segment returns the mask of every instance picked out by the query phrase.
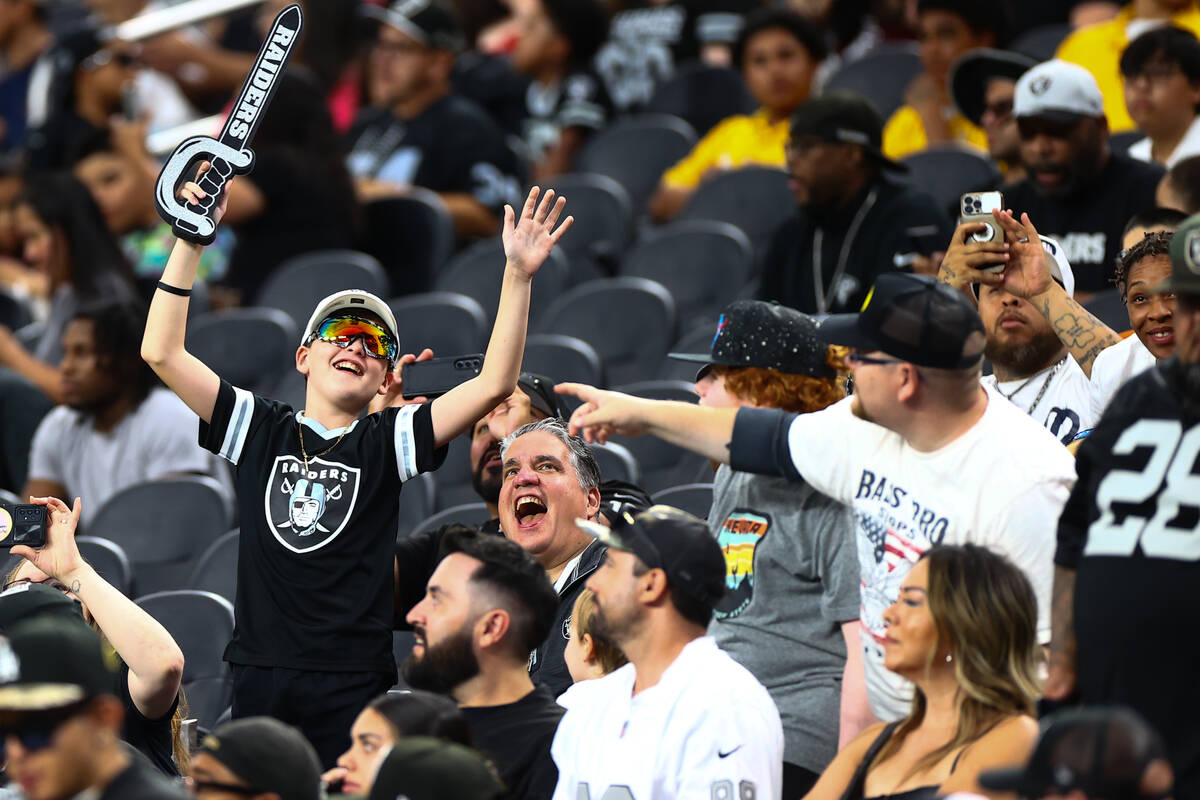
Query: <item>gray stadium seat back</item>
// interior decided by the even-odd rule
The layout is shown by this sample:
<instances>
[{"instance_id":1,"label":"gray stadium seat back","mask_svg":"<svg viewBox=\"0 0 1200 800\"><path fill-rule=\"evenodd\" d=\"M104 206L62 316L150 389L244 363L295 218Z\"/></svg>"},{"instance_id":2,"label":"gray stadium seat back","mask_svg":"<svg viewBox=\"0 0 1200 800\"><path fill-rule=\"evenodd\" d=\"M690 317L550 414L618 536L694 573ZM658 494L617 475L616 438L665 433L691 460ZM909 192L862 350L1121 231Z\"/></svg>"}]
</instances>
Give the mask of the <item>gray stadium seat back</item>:
<instances>
[{"instance_id":1,"label":"gray stadium seat back","mask_svg":"<svg viewBox=\"0 0 1200 800\"><path fill-rule=\"evenodd\" d=\"M116 588L124 594L129 596L132 580L132 569L128 556L118 544L109 540L91 536L76 536L76 543L81 555L105 581Z\"/></svg>"},{"instance_id":2,"label":"gray stadium seat back","mask_svg":"<svg viewBox=\"0 0 1200 800\"><path fill-rule=\"evenodd\" d=\"M753 113L758 105L747 89L739 71L732 68L706 65L699 62L680 64L673 76L664 81L655 91L645 108L647 112L673 115L681 118L691 125L698 136L702 137L720 121L732 115Z\"/></svg>"},{"instance_id":3,"label":"gray stadium seat back","mask_svg":"<svg viewBox=\"0 0 1200 800\"><path fill-rule=\"evenodd\" d=\"M580 382L601 387L605 386L602 359L591 345L579 338L560 334L531 334L527 338L522 370L548 376L556 382ZM563 394L560 399L570 401L574 399Z\"/></svg>"},{"instance_id":4,"label":"gray stadium seat back","mask_svg":"<svg viewBox=\"0 0 1200 800\"><path fill-rule=\"evenodd\" d=\"M1131 329L1127 308L1121 297L1119 289L1113 288L1098 292L1089 300L1083 304L1086 309L1115 331L1123 331Z\"/></svg>"},{"instance_id":5,"label":"gray stadium seat back","mask_svg":"<svg viewBox=\"0 0 1200 800\"><path fill-rule=\"evenodd\" d=\"M1039 62L1053 59L1059 46L1073 28L1067 24L1053 24L1035 27L1017 36L1008 44L1006 49L1029 56Z\"/></svg>"},{"instance_id":6,"label":"gray stadium seat back","mask_svg":"<svg viewBox=\"0 0 1200 800\"><path fill-rule=\"evenodd\" d=\"M307 382L305 376L299 373L292 365L292 368L284 370L273 388L263 393L264 397L279 401L297 410L303 409L306 404L306 398Z\"/></svg>"},{"instance_id":7,"label":"gray stadium seat back","mask_svg":"<svg viewBox=\"0 0 1200 800\"><path fill-rule=\"evenodd\" d=\"M467 503L473 503L481 501L471 485L473 469L470 463L470 451L471 437L467 432L450 441L446 459L435 473L435 481L437 489L435 497L435 510L439 511Z\"/></svg>"},{"instance_id":8,"label":"gray stadium seat back","mask_svg":"<svg viewBox=\"0 0 1200 800\"><path fill-rule=\"evenodd\" d=\"M917 44L897 43L878 47L860 58L843 65L832 74L823 89L823 95L837 91L850 92L864 97L875 107L885 121L904 104L904 96L910 83L922 70Z\"/></svg>"},{"instance_id":9,"label":"gray stadium seat back","mask_svg":"<svg viewBox=\"0 0 1200 800\"><path fill-rule=\"evenodd\" d=\"M435 357L447 357L484 352L488 332L486 315L479 303L470 297L453 292L436 291L408 297L393 298L387 302L396 317L401 353L419 354L423 348L432 348Z\"/></svg>"},{"instance_id":10,"label":"gray stadium seat back","mask_svg":"<svg viewBox=\"0 0 1200 800\"><path fill-rule=\"evenodd\" d=\"M286 370L294 370L295 353L300 341L299 326L308 321L297 323L287 314L274 308L239 308L215 311L199 316L189 324L186 339L188 351L233 385L256 394L266 394L273 390Z\"/></svg>"},{"instance_id":11,"label":"gray stadium seat back","mask_svg":"<svg viewBox=\"0 0 1200 800\"><path fill-rule=\"evenodd\" d=\"M692 481L700 464L705 463L707 459L652 436L635 437L613 437L609 440L625 446L635 457L642 473L641 487L653 494L664 489ZM678 381L644 381L616 388L620 391L642 397L695 403L698 399L689 383Z\"/></svg>"},{"instance_id":12,"label":"gray stadium seat back","mask_svg":"<svg viewBox=\"0 0 1200 800\"><path fill-rule=\"evenodd\" d=\"M627 253L621 264L621 274L654 280L666 286L675 300L681 325L689 325L691 320L717 315L737 297L739 291L750 278L754 262L753 247L748 237L736 225L712 220L693 220L674 224L645 239Z\"/></svg>"},{"instance_id":13,"label":"gray stadium seat back","mask_svg":"<svg viewBox=\"0 0 1200 800\"><path fill-rule=\"evenodd\" d=\"M703 183L693 195L678 217L678 221L695 220L715 220L730 223L741 229L755 247L756 252L764 250L775 230L796 211L795 198L788 186L788 177L784 170L770 167L752 166L724 172Z\"/></svg>"},{"instance_id":14,"label":"gray stadium seat back","mask_svg":"<svg viewBox=\"0 0 1200 800\"><path fill-rule=\"evenodd\" d=\"M574 215L575 221L560 243L572 261L589 258L613 261L618 260L630 241L633 221L633 206L628 194L618 181L604 175L579 173L556 176L547 182L558 194L568 199L562 215Z\"/></svg>"},{"instance_id":15,"label":"gray stadium seat back","mask_svg":"<svg viewBox=\"0 0 1200 800\"><path fill-rule=\"evenodd\" d=\"M405 684L400 674L400 668L404 661L411 655L413 647L415 643L415 634L411 631L404 630L402 631L393 631L393 653L397 666L397 688L407 689L407 684Z\"/></svg>"},{"instance_id":16,"label":"gray stadium seat back","mask_svg":"<svg viewBox=\"0 0 1200 800\"><path fill-rule=\"evenodd\" d=\"M278 309L288 314L298 328L306 325L318 302L328 295L347 289L361 289L385 298L390 294L387 278L379 261L372 256L355 250L318 250L290 258L274 269L260 290L255 301L256 306Z\"/></svg>"},{"instance_id":17,"label":"gray stadium seat back","mask_svg":"<svg viewBox=\"0 0 1200 800\"><path fill-rule=\"evenodd\" d=\"M668 353L710 354L715 336L719 317L712 317L711 319L694 325L671 346ZM696 374L704 364L672 358L668 355L664 359L659 370L659 377L664 380L673 380L694 383Z\"/></svg>"},{"instance_id":18,"label":"gray stadium seat back","mask_svg":"<svg viewBox=\"0 0 1200 800\"><path fill-rule=\"evenodd\" d=\"M234 608L228 600L214 593L191 590L159 591L136 599L136 603L166 628L183 652L185 659L183 679L184 683L203 678L223 677L228 674L228 668L223 658L225 648L232 636L234 625Z\"/></svg>"},{"instance_id":19,"label":"gray stadium seat back","mask_svg":"<svg viewBox=\"0 0 1200 800\"><path fill-rule=\"evenodd\" d=\"M636 485L640 485L641 479L641 470L633 453L623 445L611 441L606 443L593 443L588 445L593 454L599 468L602 480L621 480Z\"/></svg>"},{"instance_id":20,"label":"gray stadium seat back","mask_svg":"<svg viewBox=\"0 0 1200 800\"><path fill-rule=\"evenodd\" d=\"M453 220L441 200L435 193L412 186L406 196L376 200L364 204L365 229L361 247L380 261L390 281L393 294L405 295L428 291L438 270L451 256L455 243Z\"/></svg>"},{"instance_id":21,"label":"gray stadium seat back","mask_svg":"<svg viewBox=\"0 0 1200 800\"><path fill-rule=\"evenodd\" d=\"M132 485L117 493L95 511L86 522L86 535L112 540L123 549L131 562L133 580L132 592L137 595L184 586L197 560L207 547L230 528L229 512L213 479L196 476L182 476Z\"/></svg>"},{"instance_id":22,"label":"gray stadium seat back","mask_svg":"<svg viewBox=\"0 0 1200 800\"><path fill-rule=\"evenodd\" d=\"M933 196L942 208L957 208L962 194L988 185L999 185L1000 177L994 162L984 154L958 147L950 146L926 149L902 159L902 163L908 166L910 171L905 179Z\"/></svg>"},{"instance_id":23,"label":"gray stadium seat back","mask_svg":"<svg viewBox=\"0 0 1200 800\"><path fill-rule=\"evenodd\" d=\"M503 246L499 237L475 243L458 254L438 273L435 282L435 289L463 294L476 300L484 310L489 328L493 322L498 306L505 261ZM568 258L561 248L556 247L539 270L531 286L530 323L535 322L553 298L567 289L573 283Z\"/></svg>"},{"instance_id":24,"label":"gray stadium seat back","mask_svg":"<svg viewBox=\"0 0 1200 800\"><path fill-rule=\"evenodd\" d=\"M711 508L713 493L713 483L693 483L673 487L663 490L654 495L654 502L678 508L692 514L701 519L707 519Z\"/></svg>"},{"instance_id":25,"label":"gray stadium seat back","mask_svg":"<svg viewBox=\"0 0 1200 800\"><path fill-rule=\"evenodd\" d=\"M212 592L232 602L236 600L237 575L240 532L236 529L225 533L212 543L198 559L188 580L188 587L194 590Z\"/></svg>"},{"instance_id":26,"label":"gray stadium seat back","mask_svg":"<svg viewBox=\"0 0 1200 800\"><path fill-rule=\"evenodd\" d=\"M580 171L605 175L617 181L628 193L635 216L640 216L656 188L663 173L684 158L697 143L697 135L691 125L681 118L667 114L643 114L619 120L590 137L575 164Z\"/></svg>"},{"instance_id":27,"label":"gray stadium seat back","mask_svg":"<svg viewBox=\"0 0 1200 800\"><path fill-rule=\"evenodd\" d=\"M437 529L450 524L461 524L473 527L487 520L491 517L484 502L479 501L472 503L467 503L443 509L422 521L412 529L413 534Z\"/></svg>"},{"instance_id":28,"label":"gray stadium seat back","mask_svg":"<svg viewBox=\"0 0 1200 800\"><path fill-rule=\"evenodd\" d=\"M623 277L590 282L574 288L558 298L546 312L539 325L540 332L564 334L582 339L590 344L601 357L609 381L615 383L628 382L652 375L676 334L676 314L674 301L667 289L658 283L640 278Z\"/></svg>"},{"instance_id":29,"label":"gray stadium seat back","mask_svg":"<svg viewBox=\"0 0 1200 800\"><path fill-rule=\"evenodd\" d=\"M405 536L424 520L434 513L436 492L434 476L430 473L422 473L403 483L399 495L398 532L400 536Z\"/></svg>"},{"instance_id":30,"label":"gray stadium seat back","mask_svg":"<svg viewBox=\"0 0 1200 800\"><path fill-rule=\"evenodd\" d=\"M232 679L228 677L207 677L190 681L182 686L188 704L189 712L188 716L197 720L198 726L206 731L211 731L216 725L218 720L225 711L231 707L233 696L233 688Z\"/></svg>"}]
</instances>

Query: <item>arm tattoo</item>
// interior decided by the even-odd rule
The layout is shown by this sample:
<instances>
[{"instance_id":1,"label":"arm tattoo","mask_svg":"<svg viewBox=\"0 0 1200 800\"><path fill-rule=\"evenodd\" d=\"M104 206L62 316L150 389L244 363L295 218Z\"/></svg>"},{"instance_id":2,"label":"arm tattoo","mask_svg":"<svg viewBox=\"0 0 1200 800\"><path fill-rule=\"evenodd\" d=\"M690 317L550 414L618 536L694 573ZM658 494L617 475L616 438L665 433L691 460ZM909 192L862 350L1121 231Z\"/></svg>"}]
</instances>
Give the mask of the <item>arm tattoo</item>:
<instances>
[{"instance_id":1,"label":"arm tattoo","mask_svg":"<svg viewBox=\"0 0 1200 800\"><path fill-rule=\"evenodd\" d=\"M1085 373L1090 375L1091 367L1097 355L1106 348L1119 342L1120 338L1106 325L1072 299L1067 298L1069 310L1052 320L1049 300L1043 300L1040 309L1045 317L1051 320L1052 327L1062 343L1067 347Z\"/></svg>"},{"instance_id":2,"label":"arm tattoo","mask_svg":"<svg viewBox=\"0 0 1200 800\"><path fill-rule=\"evenodd\" d=\"M1054 569L1051 610L1052 616L1051 621L1052 633L1050 649L1051 658L1059 657L1066 659L1072 666L1075 659L1076 643L1073 619L1074 591L1076 571L1056 565Z\"/></svg>"},{"instance_id":3,"label":"arm tattoo","mask_svg":"<svg viewBox=\"0 0 1200 800\"><path fill-rule=\"evenodd\" d=\"M72 581L70 588L71 593L78 595L81 588L81 583L78 578Z\"/></svg>"}]
</instances>

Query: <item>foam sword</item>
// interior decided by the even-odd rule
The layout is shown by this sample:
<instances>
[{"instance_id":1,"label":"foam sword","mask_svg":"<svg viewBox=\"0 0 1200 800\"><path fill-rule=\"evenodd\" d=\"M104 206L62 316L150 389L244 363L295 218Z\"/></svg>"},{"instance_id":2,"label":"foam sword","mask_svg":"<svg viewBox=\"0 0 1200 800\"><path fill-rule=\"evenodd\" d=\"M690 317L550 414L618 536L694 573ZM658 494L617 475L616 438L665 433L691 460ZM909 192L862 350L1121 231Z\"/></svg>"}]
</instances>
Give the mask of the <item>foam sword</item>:
<instances>
[{"instance_id":1,"label":"foam sword","mask_svg":"<svg viewBox=\"0 0 1200 800\"><path fill-rule=\"evenodd\" d=\"M215 237L216 227L212 217L228 180L235 175L250 173L255 156L248 146L274 94L281 76L299 40L302 18L301 6L294 4L282 10L275 19L218 137L193 136L180 143L162 169L156 185L155 202L159 215L170 224L177 237L199 244L209 245ZM195 204L186 204L176 196L179 186L200 161L210 161L210 166L196 182L208 195Z\"/></svg>"}]
</instances>

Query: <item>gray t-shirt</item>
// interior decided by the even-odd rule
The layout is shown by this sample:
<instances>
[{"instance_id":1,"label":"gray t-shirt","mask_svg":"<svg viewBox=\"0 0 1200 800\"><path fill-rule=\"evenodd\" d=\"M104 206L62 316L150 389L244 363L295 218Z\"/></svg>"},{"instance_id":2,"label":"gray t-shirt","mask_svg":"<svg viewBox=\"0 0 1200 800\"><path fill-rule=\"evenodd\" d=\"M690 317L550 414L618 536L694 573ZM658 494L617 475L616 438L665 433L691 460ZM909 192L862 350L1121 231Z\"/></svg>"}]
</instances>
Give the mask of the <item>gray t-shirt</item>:
<instances>
[{"instance_id":1,"label":"gray t-shirt","mask_svg":"<svg viewBox=\"0 0 1200 800\"><path fill-rule=\"evenodd\" d=\"M159 388L152 390L143 402L108 432L102 433L93 428L90 415L61 405L44 417L34 436L30 453L29 478L53 481L65 487L69 495L82 497L85 516L92 514L115 493L135 483L156 479L171 474L201 474L217 479L228 505L232 505L232 485L227 468L221 460L198 445L196 415L172 392Z\"/></svg>"},{"instance_id":2,"label":"gray t-shirt","mask_svg":"<svg viewBox=\"0 0 1200 800\"><path fill-rule=\"evenodd\" d=\"M851 517L848 508L802 483L734 471L724 464L716 472L709 526L725 553L727 566L726 595L718 604L709 632L721 647L751 672L768 690L779 710L785 732L785 761L820 773L837 752L841 688L847 652L841 626L860 617L860 578Z\"/></svg>"}]
</instances>

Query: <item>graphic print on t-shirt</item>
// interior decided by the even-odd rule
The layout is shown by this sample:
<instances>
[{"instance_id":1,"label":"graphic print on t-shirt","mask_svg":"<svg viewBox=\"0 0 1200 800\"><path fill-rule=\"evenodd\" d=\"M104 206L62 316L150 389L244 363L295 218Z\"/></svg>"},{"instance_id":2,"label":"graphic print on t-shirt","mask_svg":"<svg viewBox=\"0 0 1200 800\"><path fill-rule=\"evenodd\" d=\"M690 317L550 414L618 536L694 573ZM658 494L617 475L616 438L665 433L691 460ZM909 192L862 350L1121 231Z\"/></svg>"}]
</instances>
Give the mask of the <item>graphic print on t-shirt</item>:
<instances>
[{"instance_id":1,"label":"graphic print on t-shirt","mask_svg":"<svg viewBox=\"0 0 1200 800\"><path fill-rule=\"evenodd\" d=\"M279 456L275 460L267 481L265 500L265 512L268 525L279 542L293 552L304 553L319 549L337 537L343 530L354 509L360 482L360 469L320 458L310 458L307 473L301 460L293 456Z\"/></svg>"},{"instance_id":2,"label":"graphic print on t-shirt","mask_svg":"<svg viewBox=\"0 0 1200 800\"><path fill-rule=\"evenodd\" d=\"M757 547L768 532L771 524L771 517L745 509L734 509L722 524L717 538L726 562L726 592L716 605L714 612L718 620L730 619L742 613L752 600L754 584L754 555Z\"/></svg>"}]
</instances>

